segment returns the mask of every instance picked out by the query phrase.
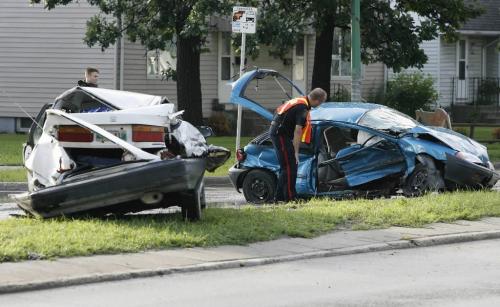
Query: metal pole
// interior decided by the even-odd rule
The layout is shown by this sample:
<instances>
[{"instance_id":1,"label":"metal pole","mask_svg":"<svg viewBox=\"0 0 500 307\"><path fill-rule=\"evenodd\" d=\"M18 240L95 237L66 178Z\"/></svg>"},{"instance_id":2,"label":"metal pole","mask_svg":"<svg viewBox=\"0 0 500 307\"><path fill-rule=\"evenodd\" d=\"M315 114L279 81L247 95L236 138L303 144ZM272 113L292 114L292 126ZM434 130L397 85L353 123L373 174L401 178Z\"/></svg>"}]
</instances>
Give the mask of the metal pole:
<instances>
[{"instance_id":1,"label":"metal pole","mask_svg":"<svg viewBox=\"0 0 500 307\"><path fill-rule=\"evenodd\" d=\"M240 147L241 132L242 110L242 106L238 104L237 115L237 122L236 143L236 149L237 151ZM246 33L242 33L241 49L240 56L240 71L239 78L241 78L242 77L245 65L245 51L246 37Z\"/></svg>"},{"instance_id":2,"label":"metal pole","mask_svg":"<svg viewBox=\"0 0 500 307\"><path fill-rule=\"evenodd\" d=\"M352 0L351 15L351 71L352 75L351 82L351 101L361 101L361 65L360 42L360 0Z\"/></svg>"}]
</instances>

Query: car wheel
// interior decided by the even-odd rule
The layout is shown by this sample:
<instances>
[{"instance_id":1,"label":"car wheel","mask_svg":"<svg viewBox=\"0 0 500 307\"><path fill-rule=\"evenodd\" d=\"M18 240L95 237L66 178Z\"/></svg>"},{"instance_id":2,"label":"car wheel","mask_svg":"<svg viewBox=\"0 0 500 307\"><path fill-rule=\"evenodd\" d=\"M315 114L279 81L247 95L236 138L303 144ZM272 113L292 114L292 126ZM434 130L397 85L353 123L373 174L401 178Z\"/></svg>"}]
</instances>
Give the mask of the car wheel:
<instances>
[{"instance_id":1,"label":"car wheel","mask_svg":"<svg viewBox=\"0 0 500 307\"><path fill-rule=\"evenodd\" d=\"M273 201L276 187L275 179L273 175L268 172L261 170L252 170L246 175L242 185L243 189L243 193L247 201L253 203L257 204L268 203Z\"/></svg>"},{"instance_id":2,"label":"car wheel","mask_svg":"<svg viewBox=\"0 0 500 307\"><path fill-rule=\"evenodd\" d=\"M182 198L182 202L181 211L183 219L191 221L197 221L201 219L202 211L201 205L202 203L202 199L201 195L203 190L203 185L200 185L200 187L194 190L185 193Z\"/></svg>"},{"instance_id":3,"label":"car wheel","mask_svg":"<svg viewBox=\"0 0 500 307\"><path fill-rule=\"evenodd\" d=\"M206 198L204 184L203 182L202 186L200 198L201 205L201 209L205 209L207 205L206 202Z\"/></svg>"},{"instance_id":4,"label":"car wheel","mask_svg":"<svg viewBox=\"0 0 500 307\"><path fill-rule=\"evenodd\" d=\"M440 172L435 166L435 165L431 158L424 163L418 163L415 168L411 175L407 178L406 182L403 188L403 194L408 197L417 197L425 194L425 193L443 190L445 188L444 181Z\"/></svg>"}]
</instances>

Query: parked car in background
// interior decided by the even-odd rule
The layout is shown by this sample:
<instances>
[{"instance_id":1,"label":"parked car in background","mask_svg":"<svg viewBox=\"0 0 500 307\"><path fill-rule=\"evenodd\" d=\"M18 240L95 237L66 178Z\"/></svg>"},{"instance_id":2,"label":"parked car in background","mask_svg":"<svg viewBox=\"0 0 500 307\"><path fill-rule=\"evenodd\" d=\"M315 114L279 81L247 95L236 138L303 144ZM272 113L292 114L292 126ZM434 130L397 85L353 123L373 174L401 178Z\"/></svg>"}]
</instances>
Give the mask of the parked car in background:
<instances>
[{"instance_id":1,"label":"parked car in background","mask_svg":"<svg viewBox=\"0 0 500 307\"><path fill-rule=\"evenodd\" d=\"M394 195L399 191L408 196L417 196L429 191L455 190L462 188L492 188L500 178L489 159L486 147L467 137L445 128L423 126L413 119L393 109L377 104L358 102L327 102L311 111L313 134L311 145L301 144L296 189L299 197L328 196L337 198L354 197L370 197ZM242 190L247 201L255 203L264 203L273 201L279 165L267 131L254 139L237 153L237 162L229 171L230 178L237 191ZM253 81L268 78L280 79L289 84L279 85L283 88L292 86L297 93L304 93L288 79L273 70L257 69L246 73L238 80L233 83L231 101L253 110L268 120L272 120L273 114L260 104L253 94L249 93L253 89L248 85Z\"/></svg>"},{"instance_id":2,"label":"parked car in background","mask_svg":"<svg viewBox=\"0 0 500 307\"><path fill-rule=\"evenodd\" d=\"M180 118L181 112L175 112L175 106L163 97L130 92L88 87L74 87L56 98L54 103L43 107L30 130L23 152L24 164L27 170L29 192L15 195L14 199L21 208L30 214L43 217L52 217L61 215L123 213L141 211L148 209L173 206L180 206L184 217L193 220L199 219L204 202L203 178L205 170L212 171L229 159L230 152L225 148L208 145L202 132L209 136L211 131L207 126L199 129Z\"/></svg>"}]
</instances>

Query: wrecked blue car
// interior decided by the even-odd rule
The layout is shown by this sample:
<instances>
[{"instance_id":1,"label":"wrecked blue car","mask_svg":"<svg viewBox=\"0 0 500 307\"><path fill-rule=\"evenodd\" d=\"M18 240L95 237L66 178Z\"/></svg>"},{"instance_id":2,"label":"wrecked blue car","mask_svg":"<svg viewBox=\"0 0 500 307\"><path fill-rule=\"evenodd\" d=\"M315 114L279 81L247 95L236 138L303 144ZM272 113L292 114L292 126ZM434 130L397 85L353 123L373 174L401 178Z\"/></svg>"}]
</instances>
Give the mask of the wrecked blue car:
<instances>
[{"instance_id":1,"label":"wrecked blue car","mask_svg":"<svg viewBox=\"0 0 500 307\"><path fill-rule=\"evenodd\" d=\"M401 193L407 196L417 196L429 191L440 191L467 188L492 188L500 177L489 160L486 147L467 137L448 129L424 126L410 117L395 110L378 104L355 102L326 102L311 111L313 130L312 143L301 144L296 189L299 197L328 196L336 198L388 196ZM230 178L237 191L242 190L247 201L255 203L264 203L273 201L279 169L279 165L267 131L254 139L242 149L237 151L237 162L229 171ZM273 70L258 69L246 73L238 80L233 83L231 101L256 112L271 122L273 114L253 98L252 87L248 84L268 78L289 82L283 88L291 88L296 95L304 93L289 80Z\"/></svg>"}]
</instances>

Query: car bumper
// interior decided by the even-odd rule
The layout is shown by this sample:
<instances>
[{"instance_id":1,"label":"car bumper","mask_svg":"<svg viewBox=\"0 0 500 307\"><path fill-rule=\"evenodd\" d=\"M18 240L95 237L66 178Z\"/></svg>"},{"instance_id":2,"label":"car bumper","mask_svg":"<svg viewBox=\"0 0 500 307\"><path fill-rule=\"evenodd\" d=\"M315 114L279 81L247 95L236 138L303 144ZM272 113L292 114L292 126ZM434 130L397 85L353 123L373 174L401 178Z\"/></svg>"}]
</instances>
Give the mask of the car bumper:
<instances>
[{"instance_id":1,"label":"car bumper","mask_svg":"<svg viewBox=\"0 0 500 307\"><path fill-rule=\"evenodd\" d=\"M447 159L445 169L445 179L454 182L460 186L475 187L482 186L493 187L500 178L500 175L495 171L458 158L452 155L446 154Z\"/></svg>"},{"instance_id":2,"label":"car bumper","mask_svg":"<svg viewBox=\"0 0 500 307\"><path fill-rule=\"evenodd\" d=\"M129 211L140 211L153 208L173 206L176 199L175 194L193 190L201 183L205 169L205 161L201 159L179 159L177 160L170 160L147 162L138 162L90 172L67 179L63 184L46 188L30 193L25 193L13 197L20 207L36 216L45 217L51 217L63 215L70 215L98 209L113 208L121 212L119 204L134 202ZM154 199L140 201L155 193L159 201L155 203Z\"/></svg>"}]
</instances>

